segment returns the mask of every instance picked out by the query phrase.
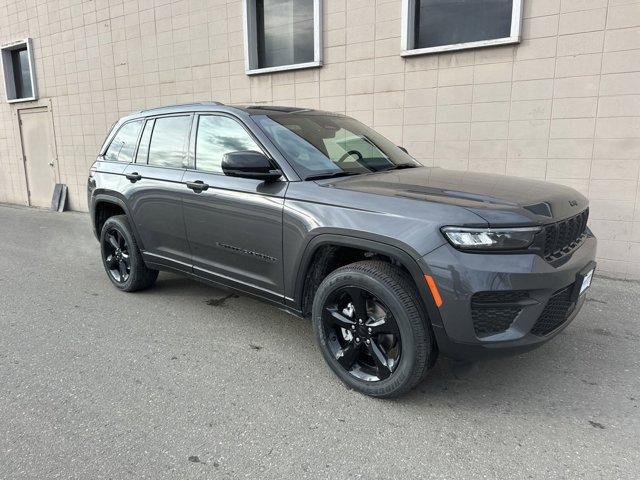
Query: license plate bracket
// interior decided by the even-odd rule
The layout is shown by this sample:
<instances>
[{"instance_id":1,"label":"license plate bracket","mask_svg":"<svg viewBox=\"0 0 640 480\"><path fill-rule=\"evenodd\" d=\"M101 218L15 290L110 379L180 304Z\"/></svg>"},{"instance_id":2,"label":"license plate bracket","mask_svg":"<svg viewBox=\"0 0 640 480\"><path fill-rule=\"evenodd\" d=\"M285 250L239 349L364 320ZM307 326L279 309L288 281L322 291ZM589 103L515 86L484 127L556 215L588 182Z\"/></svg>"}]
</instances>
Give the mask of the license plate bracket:
<instances>
[{"instance_id":1,"label":"license plate bracket","mask_svg":"<svg viewBox=\"0 0 640 480\"><path fill-rule=\"evenodd\" d=\"M579 297L587 291L591 285L596 266L596 262L590 262L587 266L580 270L576 276L576 280L572 294L572 300L577 301Z\"/></svg>"}]
</instances>

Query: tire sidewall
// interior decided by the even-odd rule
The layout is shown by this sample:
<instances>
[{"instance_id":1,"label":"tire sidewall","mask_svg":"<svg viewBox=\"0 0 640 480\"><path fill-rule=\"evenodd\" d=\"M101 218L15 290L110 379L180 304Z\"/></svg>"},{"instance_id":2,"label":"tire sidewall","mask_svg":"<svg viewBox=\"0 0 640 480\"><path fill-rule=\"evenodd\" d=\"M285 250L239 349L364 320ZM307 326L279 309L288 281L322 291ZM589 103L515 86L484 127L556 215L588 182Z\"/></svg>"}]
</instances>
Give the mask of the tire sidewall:
<instances>
[{"instance_id":1,"label":"tire sidewall","mask_svg":"<svg viewBox=\"0 0 640 480\"><path fill-rule=\"evenodd\" d=\"M118 217L112 217L107 220L103 226L100 237L100 241L101 257L104 268L110 281L118 288L122 290L126 290L134 280L134 275L136 270L138 259L137 251L134 251L137 247L126 221ZM106 263L105 241L106 231L115 229L125 237L129 251L130 265L130 274L126 282L120 283L113 278Z\"/></svg>"},{"instance_id":2,"label":"tire sidewall","mask_svg":"<svg viewBox=\"0 0 640 480\"><path fill-rule=\"evenodd\" d=\"M313 326L316 339L323 356L330 367L343 382L352 387L371 395L390 393L402 389L406 382L411 380L416 361L416 335L409 320L405 307L388 286L376 277L354 270L338 271L329 275L321 284L314 299L313 308ZM400 364L388 379L372 382L362 380L350 375L338 362L331 353L326 343L324 325L322 319L322 311L324 304L331 293L337 289L349 286L353 286L364 289L372 294L385 304L391 311L400 331L402 346Z\"/></svg>"}]
</instances>

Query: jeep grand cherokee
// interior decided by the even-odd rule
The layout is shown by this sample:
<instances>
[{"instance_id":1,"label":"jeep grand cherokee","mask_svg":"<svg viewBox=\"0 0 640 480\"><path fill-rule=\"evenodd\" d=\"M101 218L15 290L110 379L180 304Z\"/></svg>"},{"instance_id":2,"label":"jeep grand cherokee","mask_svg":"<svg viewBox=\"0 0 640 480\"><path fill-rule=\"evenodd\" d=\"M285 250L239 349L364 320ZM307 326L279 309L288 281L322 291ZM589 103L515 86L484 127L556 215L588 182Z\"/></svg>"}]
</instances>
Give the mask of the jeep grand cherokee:
<instances>
[{"instance_id":1,"label":"jeep grand cherokee","mask_svg":"<svg viewBox=\"0 0 640 480\"><path fill-rule=\"evenodd\" d=\"M462 359L532 349L558 334L579 312L595 268L596 240L587 226L588 206L586 198L571 188L539 181L422 166L400 147L354 119L342 115L303 109L264 106L230 107L215 102L175 106L143 111L121 119L112 129L89 173L88 194L91 216L108 278L119 289L130 292L152 286L160 270L171 270L214 285L221 285L257 297L313 321L316 340L328 365L345 384L368 395L386 398L404 393L421 381L440 353Z\"/></svg>"}]
</instances>

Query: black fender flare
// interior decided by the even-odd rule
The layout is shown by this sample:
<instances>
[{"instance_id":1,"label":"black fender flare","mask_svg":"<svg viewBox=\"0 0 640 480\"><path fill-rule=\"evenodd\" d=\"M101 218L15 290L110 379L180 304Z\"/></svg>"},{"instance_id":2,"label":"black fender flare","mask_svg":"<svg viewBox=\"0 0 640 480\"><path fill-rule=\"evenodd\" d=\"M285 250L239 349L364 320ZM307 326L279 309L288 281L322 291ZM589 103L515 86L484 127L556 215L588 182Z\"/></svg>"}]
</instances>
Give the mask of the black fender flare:
<instances>
[{"instance_id":1,"label":"black fender flare","mask_svg":"<svg viewBox=\"0 0 640 480\"><path fill-rule=\"evenodd\" d=\"M316 252L323 245L333 245L356 248L388 256L396 259L409 271L428 315L429 319L433 325L442 326L442 320L438 309L425 281L424 275L430 273L420 266L415 257L402 248L381 241L341 234L321 234L312 238L307 244L299 261L294 288L293 308L302 311L302 299L306 275Z\"/></svg>"},{"instance_id":2,"label":"black fender flare","mask_svg":"<svg viewBox=\"0 0 640 480\"><path fill-rule=\"evenodd\" d=\"M96 238L100 239L100 232L97 231L96 224L96 208L99 204L110 203L119 206L124 212L127 217L128 217L132 232L141 251L145 250L144 245L137 230L136 224L132 216L125 200L121 195L116 192L104 192L93 195L90 208L90 213L92 221L94 233Z\"/></svg>"}]
</instances>

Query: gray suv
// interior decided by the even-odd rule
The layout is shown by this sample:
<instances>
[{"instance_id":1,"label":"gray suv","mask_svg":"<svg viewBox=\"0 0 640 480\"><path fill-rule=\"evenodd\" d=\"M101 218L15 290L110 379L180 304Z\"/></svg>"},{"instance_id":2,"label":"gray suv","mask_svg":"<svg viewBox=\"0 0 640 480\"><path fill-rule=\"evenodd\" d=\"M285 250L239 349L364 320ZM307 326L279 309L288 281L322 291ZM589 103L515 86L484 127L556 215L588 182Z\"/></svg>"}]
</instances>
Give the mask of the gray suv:
<instances>
[{"instance_id":1,"label":"gray suv","mask_svg":"<svg viewBox=\"0 0 640 480\"><path fill-rule=\"evenodd\" d=\"M558 334L574 318L582 306L595 269L596 240L587 226L588 206L586 198L571 188L533 180L424 167L404 150L356 120L342 115L303 109L265 106L231 107L216 103L200 103L145 110L119 120L108 136L88 176L88 202L106 273L115 287L128 292L152 286L160 270L171 270L217 286L224 286L261 299L312 321L317 342L329 367L347 386L374 397L392 397L406 392L422 380L439 353L463 359L530 350Z\"/></svg>"}]
</instances>

